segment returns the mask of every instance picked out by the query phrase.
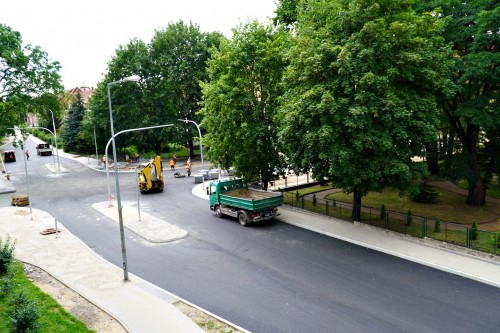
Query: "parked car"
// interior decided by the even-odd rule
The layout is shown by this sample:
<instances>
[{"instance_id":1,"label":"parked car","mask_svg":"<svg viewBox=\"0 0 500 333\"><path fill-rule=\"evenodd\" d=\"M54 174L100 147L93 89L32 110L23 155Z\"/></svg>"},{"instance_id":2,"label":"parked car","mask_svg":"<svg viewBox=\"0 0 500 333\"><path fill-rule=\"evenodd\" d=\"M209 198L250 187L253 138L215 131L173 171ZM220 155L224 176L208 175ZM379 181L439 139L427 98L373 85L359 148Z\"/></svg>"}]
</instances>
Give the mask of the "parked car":
<instances>
[{"instance_id":1,"label":"parked car","mask_svg":"<svg viewBox=\"0 0 500 333\"><path fill-rule=\"evenodd\" d=\"M15 150L7 150L2 153L3 162L4 161L5 163L10 162L16 162Z\"/></svg>"},{"instance_id":2,"label":"parked car","mask_svg":"<svg viewBox=\"0 0 500 333\"><path fill-rule=\"evenodd\" d=\"M41 143L36 146L37 154L42 156L46 155L51 156L52 154L52 149L50 145L46 143Z\"/></svg>"}]
</instances>

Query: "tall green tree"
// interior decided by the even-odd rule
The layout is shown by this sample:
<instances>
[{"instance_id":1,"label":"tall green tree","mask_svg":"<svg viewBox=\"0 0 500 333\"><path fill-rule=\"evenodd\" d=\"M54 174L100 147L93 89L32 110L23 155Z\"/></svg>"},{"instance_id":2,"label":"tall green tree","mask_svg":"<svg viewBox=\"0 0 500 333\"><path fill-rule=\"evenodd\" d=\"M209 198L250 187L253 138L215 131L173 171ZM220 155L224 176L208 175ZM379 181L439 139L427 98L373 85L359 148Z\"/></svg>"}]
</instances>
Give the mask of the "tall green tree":
<instances>
[{"instance_id":1,"label":"tall green tree","mask_svg":"<svg viewBox=\"0 0 500 333\"><path fill-rule=\"evenodd\" d=\"M64 144L64 150L70 152L74 152L78 150L80 144L81 144L78 140L78 136L80 132L81 128L81 123L84 117L85 109L83 101L81 95L77 94L75 102L71 105L68 111L64 120L64 127L62 139Z\"/></svg>"},{"instance_id":2,"label":"tall green tree","mask_svg":"<svg viewBox=\"0 0 500 333\"><path fill-rule=\"evenodd\" d=\"M408 187L413 178L425 172L425 165L412 163L411 157L421 154L425 144L437 138L438 113L435 95L443 92L448 83L449 66L444 41L439 35L443 26L436 14L415 15L411 7L411 1L401 0L364 1L332 0L309 0L305 8L299 12L295 43L288 56L291 62L284 80L286 88L281 107L282 124L280 134L293 168L301 172L312 169L315 179L327 179L348 193L354 193L352 219L360 220L361 198L369 192L391 186L402 190Z\"/></svg>"},{"instance_id":3,"label":"tall green tree","mask_svg":"<svg viewBox=\"0 0 500 333\"><path fill-rule=\"evenodd\" d=\"M202 33L197 25L189 24L179 21L155 32L150 44L136 39L118 48L115 55L108 65L108 72L104 80L99 83L90 104L91 113L84 124L86 135L89 139L95 126L100 147L110 138L109 125L109 112L107 92L107 83L133 75L141 76L141 81L133 83L126 82L112 86L111 91L113 114L115 132L126 129L168 124L178 125L170 128L134 132L117 137L118 146L134 144L142 150L154 150L159 154L169 142L189 142L193 154L192 136L199 136L194 126L185 127L178 119L187 119L201 122L200 118L196 115L201 97L201 89L199 82L206 77L206 62L209 56L208 48L217 46L222 35L218 33Z\"/></svg>"},{"instance_id":4,"label":"tall green tree","mask_svg":"<svg viewBox=\"0 0 500 333\"><path fill-rule=\"evenodd\" d=\"M161 109L167 122L179 124L176 135L173 139L188 143L190 150L190 155L194 156L193 142L192 138L198 135L197 129L191 124L184 126L177 119L186 119L201 123L201 118L198 112L202 95L200 83L208 78L206 63L210 56L209 49L213 47L217 49L223 36L219 33L207 33L201 32L199 26L192 23L187 24L182 21L170 24L164 29L156 30L150 44L150 57L154 74L162 78L161 80L152 82L155 93L149 100L150 106Z\"/></svg>"},{"instance_id":5,"label":"tall green tree","mask_svg":"<svg viewBox=\"0 0 500 333\"><path fill-rule=\"evenodd\" d=\"M62 90L61 79L59 74L60 64L49 59L47 53L42 50L38 47L29 45L23 46L21 34L4 24L0 24L0 120L0 134L6 133L6 127L11 127L23 119L29 110L29 106L33 99L46 93L50 93L57 94Z\"/></svg>"},{"instance_id":6,"label":"tall green tree","mask_svg":"<svg viewBox=\"0 0 500 333\"><path fill-rule=\"evenodd\" d=\"M421 0L416 2L416 7L419 11L423 11L435 8L441 8L441 15L446 18L443 35L447 42L451 44L454 52L453 56L454 66L451 76L455 85L455 93L450 96L443 96L440 105L443 112L449 120L452 131L460 141L463 147L463 152L466 162L469 187L466 203L473 206L485 205L486 191L492 173L483 167L491 164L496 157L485 154L484 147L498 141L498 129L500 125L500 116L498 99L500 84L500 70L498 65L500 61L500 35L499 31L500 13L500 6L497 0L472 0L468 1L452 0L443 0L425 1Z\"/></svg>"},{"instance_id":7,"label":"tall green tree","mask_svg":"<svg viewBox=\"0 0 500 333\"><path fill-rule=\"evenodd\" d=\"M274 32L271 26L254 21L241 26L233 30L233 38L222 42L219 50L214 51L208 63L209 81L202 84L203 92L202 126L208 131L204 139L209 148L208 159L214 164L219 164L225 168L232 166L249 181L262 181L265 188L276 168L282 166L277 141L277 122L276 115L279 96L283 93L280 84L285 66L283 52L286 48L288 34L280 32Z\"/></svg>"}]
</instances>

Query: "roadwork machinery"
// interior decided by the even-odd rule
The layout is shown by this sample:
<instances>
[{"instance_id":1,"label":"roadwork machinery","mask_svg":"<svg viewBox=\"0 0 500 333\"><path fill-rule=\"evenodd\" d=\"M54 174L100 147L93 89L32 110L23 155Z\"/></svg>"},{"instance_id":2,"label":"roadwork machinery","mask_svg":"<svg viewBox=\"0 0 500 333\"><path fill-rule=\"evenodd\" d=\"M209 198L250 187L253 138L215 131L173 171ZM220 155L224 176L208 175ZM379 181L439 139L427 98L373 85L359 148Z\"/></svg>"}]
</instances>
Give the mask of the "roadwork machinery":
<instances>
[{"instance_id":1,"label":"roadwork machinery","mask_svg":"<svg viewBox=\"0 0 500 333\"><path fill-rule=\"evenodd\" d=\"M156 156L153 160L152 158L148 163L141 163L141 169L138 170L138 179L139 189L141 193L158 192L163 191L164 187L164 182L162 174L162 162L160 156Z\"/></svg>"}]
</instances>

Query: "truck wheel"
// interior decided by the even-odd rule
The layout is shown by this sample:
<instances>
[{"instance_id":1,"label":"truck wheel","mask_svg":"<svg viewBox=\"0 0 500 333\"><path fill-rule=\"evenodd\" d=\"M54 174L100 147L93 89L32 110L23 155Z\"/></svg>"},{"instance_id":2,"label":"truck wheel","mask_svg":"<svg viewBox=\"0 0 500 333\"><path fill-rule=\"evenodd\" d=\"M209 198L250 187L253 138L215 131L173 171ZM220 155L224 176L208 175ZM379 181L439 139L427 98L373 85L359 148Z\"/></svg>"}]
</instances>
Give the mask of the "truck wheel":
<instances>
[{"instance_id":1,"label":"truck wheel","mask_svg":"<svg viewBox=\"0 0 500 333\"><path fill-rule=\"evenodd\" d=\"M247 222L245 216L246 215L242 213L241 212L238 216L239 223L243 226L245 227L247 226Z\"/></svg>"},{"instance_id":2,"label":"truck wheel","mask_svg":"<svg viewBox=\"0 0 500 333\"><path fill-rule=\"evenodd\" d=\"M220 207L221 206L216 206L215 208L215 212L218 217L221 218L223 217L222 211Z\"/></svg>"}]
</instances>

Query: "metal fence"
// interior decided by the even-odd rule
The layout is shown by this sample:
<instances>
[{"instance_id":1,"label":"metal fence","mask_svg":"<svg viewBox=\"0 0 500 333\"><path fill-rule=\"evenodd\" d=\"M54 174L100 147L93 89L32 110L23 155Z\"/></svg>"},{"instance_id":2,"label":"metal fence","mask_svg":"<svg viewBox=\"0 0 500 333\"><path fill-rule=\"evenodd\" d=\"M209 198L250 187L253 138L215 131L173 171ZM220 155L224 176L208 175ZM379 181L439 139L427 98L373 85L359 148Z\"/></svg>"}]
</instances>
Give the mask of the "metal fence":
<instances>
[{"instance_id":1,"label":"metal fence","mask_svg":"<svg viewBox=\"0 0 500 333\"><path fill-rule=\"evenodd\" d=\"M478 229L475 233L471 226L435 219L417 216L413 216L409 220L407 214L388 211L383 212L379 209L367 206L361 206L361 222L389 230L422 238L426 237L484 252L500 255L500 248L497 248L497 238L499 236L496 232ZM290 192L284 192L285 204L317 213L345 220L352 221L352 210L353 204L339 201L317 198L314 194L310 194L299 196Z\"/></svg>"}]
</instances>

